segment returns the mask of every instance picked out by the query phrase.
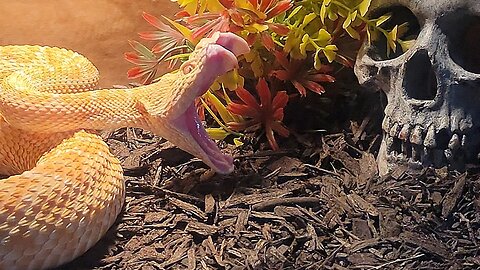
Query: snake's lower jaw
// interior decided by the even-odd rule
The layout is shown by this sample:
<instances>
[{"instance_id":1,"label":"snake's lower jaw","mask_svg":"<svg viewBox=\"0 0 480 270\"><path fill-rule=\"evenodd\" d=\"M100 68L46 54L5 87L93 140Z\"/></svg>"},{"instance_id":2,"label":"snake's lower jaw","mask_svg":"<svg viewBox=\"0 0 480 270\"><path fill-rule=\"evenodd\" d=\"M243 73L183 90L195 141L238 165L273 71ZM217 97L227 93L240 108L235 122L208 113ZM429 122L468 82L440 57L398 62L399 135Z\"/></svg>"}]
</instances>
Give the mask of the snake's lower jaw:
<instances>
[{"instance_id":1,"label":"snake's lower jaw","mask_svg":"<svg viewBox=\"0 0 480 270\"><path fill-rule=\"evenodd\" d=\"M180 117L170 122L170 129L176 130L175 134L167 134L162 136L185 151L201 159L206 164L218 173L223 174L227 174L232 172L234 168L233 159L230 155L223 154L215 142L210 139L200 120L194 105L192 104Z\"/></svg>"}]
</instances>

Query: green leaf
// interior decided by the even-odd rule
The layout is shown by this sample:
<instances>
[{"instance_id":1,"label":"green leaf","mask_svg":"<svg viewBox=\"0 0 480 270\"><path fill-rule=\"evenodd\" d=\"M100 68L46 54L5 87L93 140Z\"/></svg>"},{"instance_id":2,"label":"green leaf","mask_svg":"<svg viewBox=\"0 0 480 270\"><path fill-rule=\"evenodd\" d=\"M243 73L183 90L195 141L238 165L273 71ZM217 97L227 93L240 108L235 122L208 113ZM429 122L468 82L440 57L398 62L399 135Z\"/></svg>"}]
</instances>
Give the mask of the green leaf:
<instances>
[{"instance_id":1,"label":"green leaf","mask_svg":"<svg viewBox=\"0 0 480 270\"><path fill-rule=\"evenodd\" d=\"M327 45L324 49L323 47L323 52L328 61L331 63L335 60L337 54L336 52L338 49L336 45Z\"/></svg>"},{"instance_id":2,"label":"green leaf","mask_svg":"<svg viewBox=\"0 0 480 270\"><path fill-rule=\"evenodd\" d=\"M327 5L325 5L325 1L321 6L320 13L320 17L322 24L325 24L325 19L327 12Z\"/></svg>"},{"instance_id":3,"label":"green leaf","mask_svg":"<svg viewBox=\"0 0 480 270\"><path fill-rule=\"evenodd\" d=\"M349 13L345 20L344 21L342 27L345 29L349 27L352 21L351 14L353 13Z\"/></svg>"},{"instance_id":4,"label":"green leaf","mask_svg":"<svg viewBox=\"0 0 480 270\"><path fill-rule=\"evenodd\" d=\"M320 69L322 65L319 55L319 54L321 50L316 50L314 58L314 67L316 70L320 70Z\"/></svg>"},{"instance_id":5,"label":"green leaf","mask_svg":"<svg viewBox=\"0 0 480 270\"><path fill-rule=\"evenodd\" d=\"M411 48L415 42L417 40L413 39L412 40L402 41L403 40L398 40L398 44L399 43L401 47L403 52L404 52Z\"/></svg>"},{"instance_id":6,"label":"green leaf","mask_svg":"<svg viewBox=\"0 0 480 270\"><path fill-rule=\"evenodd\" d=\"M397 51L396 50L397 35L398 31L398 26L395 26L386 36L387 40L387 44L388 48L386 49L392 49L393 52Z\"/></svg>"},{"instance_id":7,"label":"green leaf","mask_svg":"<svg viewBox=\"0 0 480 270\"><path fill-rule=\"evenodd\" d=\"M371 27L367 27L366 29L367 41L369 45L371 45L373 36L372 33L373 31L369 28Z\"/></svg>"},{"instance_id":8,"label":"green leaf","mask_svg":"<svg viewBox=\"0 0 480 270\"><path fill-rule=\"evenodd\" d=\"M408 26L409 26L408 22L404 22L406 23L403 23L399 25L398 26L397 33L397 37L399 38L405 35L408 31Z\"/></svg>"},{"instance_id":9,"label":"green leaf","mask_svg":"<svg viewBox=\"0 0 480 270\"><path fill-rule=\"evenodd\" d=\"M219 128L206 128L206 131L208 135L211 139L218 140L222 140L226 138L230 133L222 128L221 127Z\"/></svg>"},{"instance_id":10,"label":"green leaf","mask_svg":"<svg viewBox=\"0 0 480 270\"><path fill-rule=\"evenodd\" d=\"M349 27L345 29L348 34L353 38L359 40L360 40L360 34L354 29L355 28Z\"/></svg>"},{"instance_id":11,"label":"green leaf","mask_svg":"<svg viewBox=\"0 0 480 270\"><path fill-rule=\"evenodd\" d=\"M332 21L336 21L338 18L339 17L337 13L333 12L329 12L328 14L328 18Z\"/></svg>"},{"instance_id":12,"label":"green leaf","mask_svg":"<svg viewBox=\"0 0 480 270\"><path fill-rule=\"evenodd\" d=\"M226 123L233 121L235 121L234 120L230 113L226 108L226 107L211 91L207 91L204 96L207 100L208 99L215 108L219 114L223 122Z\"/></svg>"},{"instance_id":13,"label":"green leaf","mask_svg":"<svg viewBox=\"0 0 480 270\"><path fill-rule=\"evenodd\" d=\"M371 4L371 0L364 0L358 5L358 9L359 11L361 16L365 16L368 11L369 8Z\"/></svg>"},{"instance_id":14,"label":"green leaf","mask_svg":"<svg viewBox=\"0 0 480 270\"><path fill-rule=\"evenodd\" d=\"M193 43L194 42L192 39L192 31L186 27L176 22L171 20L168 18L164 16L162 17L166 20L174 27L188 40Z\"/></svg>"},{"instance_id":15,"label":"green leaf","mask_svg":"<svg viewBox=\"0 0 480 270\"><path fill-rule=\"evenodd\" d=\"M391 13L387 13L387 14L381 16L377 19L376 20L375 25L378 27L382 25L384 23L391 19L392 15Z\"/></svg>"},{"instance_id":16,"label":"green leaf","mask_svg":"<svg viewBox=\"0 0 480 270\"><path fill-rule=\"evenodd\" d=\"M316 18L317 15L315 13L311 13L307 15L304 18L302 25L302 27L304 27L309 24L312 20Z\"/></svg>"},{"instance_id":17,"label":"green leaf","mask_svg":"<svg viewBox=\"0 0 480 270\"><path fill-rule=\"evenodd\" d=\"M150 49L149 49L138 41L130 40L132 41L129 41L130 46L141 55L146 57L149 59L154 59L156 58L155 54L152 53Z\"/></svg>"},{"instance_id":18,"label":"green leaf","mask_svg":"<svg viewBox=\"0 0 480 270\"><path fill-rule=\"evenodd\" d=\"M328 31L323 28L319 30L318 37L317 37L319 41L329 41L331 39L331 35Z\"/></svg>"},{"instance_id":19,"label":"green leaf","mask_svg":"<svg viewBox=\"0 0 480 270\"><path fill-rule=\"evenodd\" d=\"M164 61L171 61L177 59L183 60L187 60L189 57L191 53L183 53L179 54L173 55L169 57L164 59Z\"/></svg>"},{"instance_id":20,"label":"green leaf","mask_svg":"<svg viewBox=\"0 0 480 270\"><path fill-rule=\"evenodd\" d=\"M309 44L310 40L310 38L308 34L304 34L303 38L302 36L302 41L299 47L300 52L303 57L306 57L306 49Z\"/></svg>"},{"instance_id":21,"label":"green leaf","mask_svg":"<svg viewBox=\"0 0 480 270\"><path fill-rule=\"evenodd\" d=\"M287 20L289 20L299 12L303 7L304 6L297 6L294 10L293 9L289 15L288 14Z\"/></svg>"},{"instance_id":22,"label":"green leaf","mask_svg":"<svg viewBox=\"0 0 480 270\"><path fill-rule=\"evenodd\" d=\"M237 137L233 139L233 141L236 147L239 147L245 144L241 141L241 139Z\"/></svg>"}]
</instances>

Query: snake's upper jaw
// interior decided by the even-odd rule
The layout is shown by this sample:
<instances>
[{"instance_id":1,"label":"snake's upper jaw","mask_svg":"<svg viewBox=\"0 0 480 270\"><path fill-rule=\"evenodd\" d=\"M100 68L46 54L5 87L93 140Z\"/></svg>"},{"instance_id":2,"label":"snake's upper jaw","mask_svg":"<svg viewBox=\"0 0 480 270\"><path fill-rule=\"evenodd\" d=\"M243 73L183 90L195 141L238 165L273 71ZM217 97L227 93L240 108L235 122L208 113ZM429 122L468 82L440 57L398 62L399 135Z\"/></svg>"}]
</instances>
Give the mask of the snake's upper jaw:
<instances>
[{"instance_id":1,"label":"snake's upper jaw","mask_svg":"<svg viewBox=\"0 0 480 270\"><path fill-rule=\"evenodd\" d=\"M223 47L234 54L234 55L238 57L239 56L248 53L250 50L248 43L241 38L236 35L232 33L224 33L216 32L211 38L215 40L215 44L217 44Z\"/></svg>"}]
</instances>

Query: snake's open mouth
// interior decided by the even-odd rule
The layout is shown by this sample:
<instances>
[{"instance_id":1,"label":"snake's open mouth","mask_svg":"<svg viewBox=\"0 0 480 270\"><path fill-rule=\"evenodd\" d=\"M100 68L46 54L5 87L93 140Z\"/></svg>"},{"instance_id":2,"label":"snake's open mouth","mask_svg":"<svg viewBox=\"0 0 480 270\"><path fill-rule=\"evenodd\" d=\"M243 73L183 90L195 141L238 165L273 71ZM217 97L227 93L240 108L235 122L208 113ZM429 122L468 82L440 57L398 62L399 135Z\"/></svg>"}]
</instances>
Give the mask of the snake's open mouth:
<instances>
[{"instance_id":1,"label":"snake's open mouth","mask_svg":"<svg viewBox=\"0 0 480 270\"><path fill-rule=\"evenodd\" d=\"M192 104L187 110L181 117L184 123L185 123L184 127L188 132L196 143L201 149L203 153L200 154L200 156L204 162L215 170L219 173L225 174L229 173L233 171L233 158L229 155L223 154L215 142L210 139L196 111L196 109Z\"/></svg>"},{"instance_id":2,"label":"snake's open mouth","mask_svg":"<svg viewBox=\"0 0 480 270\"><path fill-rule=\"evenodd\" d=\"M196 83L192 90L193 95L188 108L173 121L176 129L181 132L187 141L182 145L173 138L169 138L169 140L199 158L217 172L222 174L226 174L232 172L234 168L233 163L233 159L230 155L226 155L221 152L216 143L209 138L196 111L194 104L194 99L204 94L215 80L218 76L222 75L238 66L237 56L247 53L249 50L249 46L242 38L230 33L217 33L209 39L205 54L204 66L198 74L196 78Z\"/></svg>"}]
</instances>

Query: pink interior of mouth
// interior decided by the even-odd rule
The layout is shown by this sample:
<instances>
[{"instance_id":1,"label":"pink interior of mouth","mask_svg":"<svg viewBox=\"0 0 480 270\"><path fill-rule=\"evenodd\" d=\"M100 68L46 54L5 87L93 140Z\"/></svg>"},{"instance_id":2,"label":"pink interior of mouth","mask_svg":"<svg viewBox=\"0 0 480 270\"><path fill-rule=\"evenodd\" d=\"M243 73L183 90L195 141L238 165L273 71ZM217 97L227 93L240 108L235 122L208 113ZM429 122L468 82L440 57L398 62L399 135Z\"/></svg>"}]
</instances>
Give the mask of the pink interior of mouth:
<instances>
[{"instance_id":1,"label":"pink interior of mouth","mask_svg":"<svg viewBox=\"0 0 480 270\"><path fill-rule=\"evenodd\" d=\"M195 108L192 104L185 112L182 116L186 128L188 132L205 153L206 158L208 158L211 164L209 164L219 173L225 174L230 173L233 169L233 159L231 156L223 154L216 144L209 137L200 120Z\"/></svg>"}]
</instances>

